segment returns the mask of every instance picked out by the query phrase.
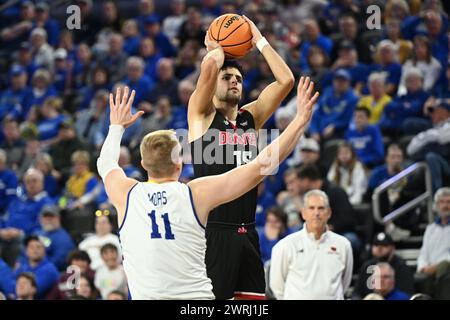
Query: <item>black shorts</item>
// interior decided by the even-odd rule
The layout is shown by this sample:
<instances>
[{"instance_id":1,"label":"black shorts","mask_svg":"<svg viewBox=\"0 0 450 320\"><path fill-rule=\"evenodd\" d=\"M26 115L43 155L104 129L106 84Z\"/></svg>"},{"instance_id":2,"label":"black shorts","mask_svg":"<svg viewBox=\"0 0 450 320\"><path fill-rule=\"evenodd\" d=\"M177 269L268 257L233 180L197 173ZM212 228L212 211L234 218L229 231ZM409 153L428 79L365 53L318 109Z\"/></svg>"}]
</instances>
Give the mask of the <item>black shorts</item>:
<instances>
[{"instance_id":1,"label":"black shorts","mask_svg":"<svg viewBox=\"0 0 450 320\"><path fill-rule=\"evenodd\" d=\"M216 299L222 300L234 298L253 299L265 299L265 276L260 253L259 242L259 238L253 224L244 226L234 225L227 225L216 223L208 223L206 230L207 247L206 254L206 263L208 276L212 281L213 289Z\"/></svg>"}]
</instances>

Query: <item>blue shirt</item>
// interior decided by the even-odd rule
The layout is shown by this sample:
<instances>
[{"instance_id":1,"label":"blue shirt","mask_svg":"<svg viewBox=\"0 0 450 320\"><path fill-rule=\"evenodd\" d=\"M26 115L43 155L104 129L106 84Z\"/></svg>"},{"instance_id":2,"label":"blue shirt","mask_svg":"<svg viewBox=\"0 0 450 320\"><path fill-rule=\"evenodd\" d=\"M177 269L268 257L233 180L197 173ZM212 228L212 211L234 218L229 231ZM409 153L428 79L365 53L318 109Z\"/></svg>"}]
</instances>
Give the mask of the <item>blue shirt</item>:
<instances>
[{"instance_id":1,"label":"blue shirt","mask_svg":"<svg viewBox=\"0 0 450 320\"><path fill-rule=\"evenodd\" d=\"M4 117L10 114L13 118L18 118L22 115L24 108L24 102L26 97L31 93L29 88L25 87L25 88L17 90L13 90L12 88L5 90L1 96L0 101L0 121L4 120Z\"/></svg>"},{"instance_id":2,"label":"blue shirt","mask_svg":"<svg viewBox=\"0 0 450 320\"><path fill-rule=\"evenodd\" d=\"M0 170L0 218L4 212L9 205L12 200L15 199L18 184L18 180L16 175L14 171L6 169L8 170Z\"/></svg>"},{"instance_id":3,"label":"blue shirt","mask_svg":"<svg viewBox=\"0 0 450 320\"><path fill-rule=\"evenodd\" d=\"M129 37L124 39L124 44L123 49L127 54L129 56L133 56L138 55L139 48L140 42L140 37L138 36L132 36L134 37Z\"/></svg>"},{"instance_id":4,"label":"blue shirt","mask_svg":"<svg viewBox=\"0 0 450 320\"><path fill-rule=\"evenodd\" d=\"M366 165L372 165L377 164L383 161L384 157L384 144L382 136L380 130L377 126L369 125L361 131L354 129L350 129L346 131L345 138L352 146L355 151L358 158Z\"/></svg>"},{"instance_id":5,"label":"blue shirt","mask_svg":"<svg viewBox=\"0 0 450 320\"><path fill-rule=\"evenodd\" d=\"M55 20L51 18L49 18L45 23L43 27L46 30L47 34L47 42L52 46L57 47L58 45L59 40L60 28L59 23ZM33 29L37 27L35 22L34 24L33 22Z\"/></svg>"},{"instance_id":6,"label":"blue shirt","mask_svg":"<svg viewBox=\"0 0 450 320\"><path fill-rule=\"evenodd\" d=\"M383 298L386 300L408 300L410 299L410 295L397 289L394 289L393 291L388 294Z\"/></svg>"},{"instance_id":7,"label":"blue shirt","mask_svg":"<svg viewBox=\"0 0 450 320\"><path fill-rule=\"evenodd\" d=\"M386 83L389 84L395 84L397 87L400 81L402 72L402 65L396 62L393 62L389 64L388 65L374 64L371 67L371 69L370 73L375 72L386 72L387 74Z\"/></svg>"},{"instance_id":8,"label":"blue shirt","mask_svg":"<svg viewBox=\"0 0 450 320\"><path fill-rule=\"evenodd\" d=\"M323 35L319 35L316 40L312 41L307 40L302 43L301 46L300 53L301 51L300 58L300 67L301 69L305 69L310 67L308 64L308 56L310 48L314 45L319 47L330 57L333 45L333 41L329 38Z\"/></svg>"},{"instance_id":9,"label":"blue shirt","mask_svg":"<svg viewBox=\"0 0 450 320\"><path fill-rule=\"evenodd\" d=\"M321 134L326 127L331 124L335 126L336 129L341 130L346 130L348 127L351 120L354 109L358 100L358 98L352 89L350 89L340 95L336 95L333 85L325 89L317 104L317 108L314 113L310 125L310 133L313 134L317 133Z\"/></svg>"},{"instance_id":10,"label":"blue shirt","mask_svg":"<svg viewBox=\"0 0 450 320\"><path fill-rule=\"evenodd\" d=\"M145 64L144 73L152 82L156 82L158 79L157 72L157 68L156 68L158 61L163 57L158 53L157 53L153 55L145 58L144 59Z\"/></svg>"},{"instance_id":11,"label":"blue shirt","mask_svg":"<svg viewBox=\"0 0 450 320\"><path fill-rule=\"evenodd\" d=\"M387 168L387 165L382 165L380 166L379 166L374 169L373 170L369 179L369 185L368 183L369 188L373 190L384 182L389 179L395 175L390 175Z\"/></svg>"},{"instance_id":12,"label":"blue shirt","mask_svg":"<svg viewBox=\"0 0 450 320\"><path fill-rule=\"evenodd\" d=\"M26 195L16 198L10 203L8 209L7 208L8 218L4 223L3 227L10 228L10 227L19 229L24 231L26 235L28 235L35 230L39 228L38 216L44 205L53 204L53 201L50 199L45 191L44 191L31 198Z\"/></svg>"},{"instance_id":13,"label":"blue shirt","mask_svg":"<svg viewBox=\"0 0 450 320\"><path fill-rule=\"evenodd\" d=\"M149 97L152 87L153 89L154 83L148 76L144 75L142 77L135 82L132 82L128 77L124 82L124 84L128 85L130 89L130 92L135 89L135 97L133 105L133 107L138 107L139 103L145 100L149 101Z\"/></svg>"},{"instance_id":14,"label":"blue shirt","mask_svg":"<svg viewBox=\"0 0 450 320\"><path fill-rule=\"evenodd\" d=\"M167 127L171 129L188 129L187 114L187 108L183 106L179 106L172 109L172 118L170 122L168 123Z\"/></svg>"},{"instance_id":15,"label":"blue shirt","mask_svg":"<svg viewBox=\"0 0 450 320\"><path fill-rule=\"evenodd\" d=\"M275 198L272 193L269 192L265 190L262 195L260 195L257 199L256 213L255 217L256 227L263 227L265 223L266 217L266 210L277 204Z\"/></svg>"},{"instance_id":16,"label":"blue shirt","mask_svg":"<svg viewBox=\"0 0 450 320\"><path fill-rule=\"evenodd\" d=\"M58 134L60 124L64 121L66 117L63 115L59 115L52 119L43 119L39 121L37 126L39 133L39 138L41 141L56 138Z\"/></svg>"},{"instance_id":17,"label":"blue shirt","mask_svg":"<svg viewBox=\"0 0 450 320\"><path fill-rule=\"evenodd\" d=\"M10 268L3 259L0 258L0 292L7 296L15 292L14 283L14 278L12 270Z\"/></svg>"},{"instance_id":18,"label":"blue shirt","mask_svg":"<svg viewBox=\"0 0 450 320\"><path fill-rule=\"evenodd\" d=\"M26 118L32 106L36 106L41 107L44 101L49 97L57 96L57 92L53 86L49 86L42 96L38 97L34 95L33 91L31 89L31 93L26 96L24 103L24 109L22 115L21 113L21 118L24 119Z\"/></svg>"},{"instance_id":19,"label":"blue shirt","mask_svg":"<svg viewBox=\"0 0 450 320\"><path fill-rule=\"evenodd\" d=\"M39 299L43 298L46 294L58 280L59 276L59 272L53 263L44 258L36 267L32 267L27 260L21 265L19 267L14 273L16 280L19 275L24 272L30 272L34 274L36 280L37 286L37 291L36 298Z\"/></svg>"},{"instance_id":20,"label":"blue shirt","mask_svg":"<svg viewBox=\"0 0 450 320\"><path fill-rule=\"evenodd\" d=\"M72 239L68 233L62 228L48 232L47 232L40 228L35 234L42 237L42 241L43 241L46 248L46 255L49 261L55 265L60 271L64 269L67 263L66 259L68 255L75 247L74 243Z\"/></svg>"},{"instance_id":21,"label":"blue shirt","mask_svg":"<svg viewBox=\"0 0 450 320\"><path fill-rule=\"evenodd\" d=\"M382 117L380 121L380 126L383 128L400 128L402 125L405 119L412 117L423 117L422 109L425 102L428 99L429 95L426 91L421 90L413 93L409 92L405 95L399 97L395 97L392 101L385 106Z\"/></svg>"}]
</instances>

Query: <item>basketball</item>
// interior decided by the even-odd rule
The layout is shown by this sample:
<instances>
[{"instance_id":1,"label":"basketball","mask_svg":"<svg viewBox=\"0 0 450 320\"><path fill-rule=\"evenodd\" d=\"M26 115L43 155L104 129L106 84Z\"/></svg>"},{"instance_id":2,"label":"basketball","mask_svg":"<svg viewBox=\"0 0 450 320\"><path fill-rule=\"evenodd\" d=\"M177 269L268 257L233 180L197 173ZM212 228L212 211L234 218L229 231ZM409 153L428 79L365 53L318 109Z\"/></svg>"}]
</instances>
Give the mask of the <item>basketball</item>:
<instances>
[{"instance_id":1,"label":"basketball","mask_svg":"<svg viewBox=\"0 0 450 320\"><path fill-rule=\"evenodd\" d=\"M232 59L245 56L252 48L252 35L249 23L244 18L237 14L224 14L215 19L211 24L208 30L208 34L209 38L219 43L223 48L226 59Z\"/></svg>"}]
</instances>

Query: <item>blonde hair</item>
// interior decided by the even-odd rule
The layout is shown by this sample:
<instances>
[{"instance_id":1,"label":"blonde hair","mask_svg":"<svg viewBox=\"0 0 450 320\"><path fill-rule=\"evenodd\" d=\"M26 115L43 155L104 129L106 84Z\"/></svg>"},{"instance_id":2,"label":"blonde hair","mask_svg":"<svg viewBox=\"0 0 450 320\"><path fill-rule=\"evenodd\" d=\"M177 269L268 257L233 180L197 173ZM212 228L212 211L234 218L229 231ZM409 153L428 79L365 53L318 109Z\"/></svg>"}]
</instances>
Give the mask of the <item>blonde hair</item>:
<instances>
[{"instance_id":1,"label":"blonde hair","mask_svg":"<svg viewBox=\"0 0 450 320\"><path fill-rule=\"evenodd\" d=\"M71 157L71 160L73 164L79 162L81 162L89 166L90 161L90 157L88 152L86 151L77 151L73 153Z\"/></svg>"},{"instance_id":2,"label":"blonde hair","mask_svg":"<svg viewBox=\"0 0 450 320\"><path fill-rule=\"evenodd\" d=\"M145 168L148 172L150 176L157 178L165 177L173 175L176 169L175 165L179 160L181 147L175 134L175 131L171 130L159 130L148 134L144 137L140 145L141 157Z\"/></svg>"}]
</instances>

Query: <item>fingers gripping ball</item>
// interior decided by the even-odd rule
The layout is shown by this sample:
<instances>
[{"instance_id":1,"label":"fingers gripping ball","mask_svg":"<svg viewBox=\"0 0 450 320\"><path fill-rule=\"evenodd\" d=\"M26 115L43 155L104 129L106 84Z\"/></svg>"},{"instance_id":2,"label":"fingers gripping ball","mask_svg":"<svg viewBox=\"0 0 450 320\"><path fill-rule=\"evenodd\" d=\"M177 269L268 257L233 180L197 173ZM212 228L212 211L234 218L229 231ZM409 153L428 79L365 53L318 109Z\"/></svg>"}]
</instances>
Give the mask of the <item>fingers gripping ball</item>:
<instances>
[{"instance_id":1,"label":"fingers gripping ball","mask_svg":"<svg viewBox=\"0 0 450 320\"><path fill-rule=\"evenodd\" d=\"M224 14L215 19L211 24L208 30L208 34L209 38L219 43L223 49L227 59L232 59L245 56L252 48L252 34L249 23L239 15L235 14Z\"/></svg>"}]
</instances>

